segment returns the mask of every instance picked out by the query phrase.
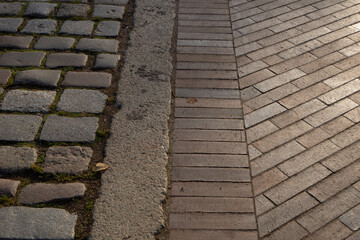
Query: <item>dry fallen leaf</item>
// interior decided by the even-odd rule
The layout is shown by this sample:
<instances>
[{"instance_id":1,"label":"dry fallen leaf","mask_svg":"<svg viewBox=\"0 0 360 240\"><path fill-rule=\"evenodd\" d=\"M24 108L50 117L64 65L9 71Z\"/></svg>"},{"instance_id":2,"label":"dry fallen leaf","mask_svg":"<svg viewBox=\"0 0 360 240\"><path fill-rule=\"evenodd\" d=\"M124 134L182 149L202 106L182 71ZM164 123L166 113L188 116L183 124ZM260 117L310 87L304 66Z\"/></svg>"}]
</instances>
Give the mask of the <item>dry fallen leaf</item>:
<instances>
[{"instance_id":1,"label":"dry fallen leaf","mask_svg":"<svg viewBox=\"0 0 360 240\"><path fill-rule=\"evenodd\" d=\"M97 163L95 167L94 168L94 172L104 171L108 169L109 167L110 166L104 163Z\"/></svg>"},{"instance_id":2,"label":"dry fallen leaf","mask_svg":"<svg viewBox=\"0 0 360 240\"><path fill-rule=\"evenodd\" d=\"M197 99L195 98L188 98L187 101L187 103L191 103L192 104L197 102Z\"/></svg>"}]
</instances>

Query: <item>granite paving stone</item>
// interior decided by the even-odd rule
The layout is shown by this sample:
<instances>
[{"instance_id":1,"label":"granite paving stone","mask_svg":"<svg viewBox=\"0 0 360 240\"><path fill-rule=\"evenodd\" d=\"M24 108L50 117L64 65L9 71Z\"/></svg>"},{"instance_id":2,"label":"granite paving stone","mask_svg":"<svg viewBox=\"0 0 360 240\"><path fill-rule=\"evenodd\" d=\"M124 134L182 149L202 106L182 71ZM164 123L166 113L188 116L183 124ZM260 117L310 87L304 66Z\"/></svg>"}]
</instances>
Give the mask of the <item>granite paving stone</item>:
<instances>
[{"instance_id":1,"label":"granite paving stone","mask_svg":"<svg viewBox=\"0 0 360 240\"><path fill-rule=\"evenodd\" d=\"M0 140L7 141L32 141L34 140L39 128L42 121L42 117L38 116L30 115L26 115L2 114L0 117Z\"/></svg>"},{"instance_id":2,"label":"granite paving stone","mask_svg":"<svg viewBox=\"0 0 360 240\"><path fill-rule=\"evenodd\" d=\"M30 166L36 162L37 158L37 152L35 148L25 147L0 146L0 171L3 172L8 172L10 173L22 171L30 169Z\"/></svg>"},{"instance_id":3,"label":"granite paving stone","mask_svg":"<svg viewBox=\"0 0 360 240\"><path fill-rule=\"evenodd\" d=\"M22 9L22 8L24 5L23 3L19 3L15 2L17 3L0 3L0 15L14 16L19 14Z\"/></svg>"},{"instance_id":4,"label":"granite paving stone","mask_svg":"<svg viewBox=\"0 0 360 240\"><path fill-rule=\"evenodd\" d=\"M110 5L126 5L128 4L128 0L95 0L94 2L95 4Z\"/></svg>"},{"instance_id":5,"label":"granite paving stone","mask_svg":"<svg viewBox=\"0 0 360 240\"><path fill-rule=\"evenodd\" d=\"M29 48L29 46L32 41L33 37L29 36L0 36L0 48L17 48L24 49Z\"/></svg>"},{"instance_id":6,"label":"granite paving stone","mask_svg":"<svg viewBox=\"0 0 360 240\"><path fill-rule=\"evenodd\" d=\"M45 160L42 166L45 173L58 174L64 173L73 175L81 173L88 170L88 166L91 160L93 152L91 148L87 147L75 146L69 147L51 147L47 150Z\"/></svg>"},{"instance_id":7,"label":"granite paving stone","mask_svg":"<svg viewBox=\"0 0 360 240\"><path fill-rule=\"evenodd\" d=\"M77 218L77 214L71 214L64 209L48 208L11 207L0 208L0 239L15 239L32 240L36 239L59 240L73 240L75 236L75 227Z\"/></svg>"},{"instance_id":8,"label":"granite paving stone","mask_svg":"<svg viewBox=\"0 0 360 240\"><path fill-rule=\"evenodd\" d=\"M110 5L95 5L94 10L92 14L93 17L107 18L114 19L122 19L125 9L126 8L122 6Z\"/></svg>"},{"instance_id":9,"label":"granite paving stone","mask_svg":"<svg viewBox=\"0 0 360 240\"><path fill-rule=\"evenodd\" d=\"M98 118L94 117L83 117L77 118L63 117L55 115L50 115L46 120L40 135L40 140L44 141L63 142L61 141L70 142L93 142L95 139L96 133L98 126Z\"/></svg>"},{"instance_id":10,"label":"granite paving stone","mask_svg":"<svg viewBox=\"0 0 360 240\"><path fill-rule=\"evenodd\" d=\"M62 86L69 87L85 87L102 88L106 88L110 87L111 83L112 75L108 73L96 72L68 72L65 76L63 83L62 81Z\"/></svg>"},{"instance_id":11,"label":"granite paving stone","mask_svg":"<svg viewBox=\"0 0 360 240\"><path fill-rule=\"evenodd\" d=\"M72 183L60 184L56 184L34 183L36 184L31 184L25 187L21 192L19 196L19 203L22 204L30 205L55 201L64 200L71 200L72 198L84 196L86 188L83 183Z\"/></svg>"},{"instance_id":12,"label":"granite paving stone","mask_svg":"<svg viewBox=\"0 0 360 240\"><path fill-rule=\"evenodd\" d=\"M86 17L90 9L90 6L86 4L76 4L62 3L57 14L57 17L65 17L63 18L72 17Z\"/></svg>"},{"instance_id":13,"label":"granite paving stone","mask_svg":"<svg viewBox=\"0 0 360 240\"><path fill-rule=\"evenodd\" d=\"M0 57L0 66L13 67L40 67L41 65L42 59L44 58L45 54L44 52L4 52Z\"/></svg>"},{"instance_id":14,"label":"granite paving stone","mask_svg":"<svg viewBox=\"0 0 360 240\"><path fill-rule=\"evenodd\" d=\"M97 69L108 69L117 68L118 61L120 60L120 55L104 54L98 54L96 58L96 60L94 68Z\"/></svg>"},{"instance_id":15,"label":"granite paving stone","mask_svg":"<svg viewBox=\"0 0 360 240\"><path fill-rule=\"evenodd\" d=\"M10 70L6 69L0 69L0 85L6 84L9 79L11 75L12 74Z\"/></svg>"},{"instance_id":16,"label":"granite paving stone","mask_svg":"<svg viewBox=\"0 0 360 240\"><path fill-rule=\"evenodd\" d=\"M26 112L31 113L40 112L45 113L49 111L50 105L55 101L56 91L36 91L16 90L12 90L8 92L0 103L0 107L1 111L22 112Z\"/></svg>"},{"instance_id":17,"label":"granite paving stone","mask_svg":"<svg viewBox=\"0 0 360 240\"><path fill-rule=\"evenodd\" d=\"M57 22L55 20L47 19L32 19L28 21L23 30L21 30L21 33L36 34L45 34L50 35L55 33L56 29Z\"/></svg>"},{"instance_id":18,"label":"granite paving stone","mask_svg":"<svg viewBox=\"0 0 360 240\"><path fill-rule=\"evenodd\" d=\"M74 21L68 20L66 21L65 21L61 28L59 32L60 34L77 35L87 36L91 35L92 31L93 31L94 23L93 21Z\"/></svg>"},{"instance_id":19,"label":"granite paving stone","mask_svg":"<svg viewBox=\"0 0 360 240\"><path fill-rule=\"evenodd\" d=\"M17 85L28 85L32 86L49 87L56 87L60 77L61 71L59 70L24 70L26 71L21 71L16 74L14 83Z\"/></svg>"},{"instance_id":20,"label":"granite paving stone","mask_svg":"<svg viewBox=\"0 0 360 240\"><path fill-rule=\"evenodd\" d=\"M79 42L76 47L76 50L84 51L103 52L117 53L119 41L111 39L93 39L81 38Z\"/></svg>"},{"instance_id":21,"label":"granite paving stone","mask_svg":"<svg viewBox=\"0 0 360 240\"><path fill-rule=\"evenodd\" d=\"M46 63L46 67L50 68L63 67L69 66L76 67L85 67L88 58L86 54L65 53L50 53L47 57Z\"/></svg>"},{"instance_id":22,"label":"granite paving stone","mask_svg":"<svg viewBox=\"0 0 360 240\"><path fill-rule=\"evenodd\" d=\"M72 89L66 89L62 95L61 94L60 100L57 105L57 110L60 111L72 112L101 113L105 106L107 95L97 90Z\"/></svg>"},{"instance_id":23,"label":"granite paving stone","mask_svg":"<svg viewBox=\"0 0 360 240\"><path fill-rule=\"evenodd\" d=\"M30 2L27 8L24 13L24 16L44 17L45 17L49 16L52 11L54 11L54 10L57 5L54 3L44 3Z\"/></svg>"},{"instance_id":24,"label":"granite paving stone","mask_svg":"<svg viewBox=\"0 0 360 240\"><path fill-rule=\"evenodd\" d=\"M21 24L22 24L23 20L22 18L0 18L0 32L16 33Z\"/></svg>"},{"instance_id":25,"label":"granite paving stone","mask_svg":"<svg viewBox=\"0 0 360 240\"><path fill-rule=\"evenodd\" d=\"M121 24L117 21L101 21L95 30L94 33L95 36L114 37L118 36L120 29Z\"/></svg>"},{"instance_id":26,"label":"granite paving stone","mask_svg":"<svg viewBox=\"0 0 360 240\"><path fill-rule=\"evenodd\" d=\"M0 196L3 195L12 196L10 197L15 197L18 186L20 183L20 181L16 181L8 179L1 179L0 177Z\"/></svg>"},{"instance_id":27,"label":"granite paving stone","mask_svg":"<svg viewBox=\"0 0 360 240\"><path fill-rule=\"evenodd\" d=\"M74 45L75 41L75 39L66 37L40 37L40 38L33 48L37 49L56 50L65 50L69 49Z\"/></svg>"}]
</instances>

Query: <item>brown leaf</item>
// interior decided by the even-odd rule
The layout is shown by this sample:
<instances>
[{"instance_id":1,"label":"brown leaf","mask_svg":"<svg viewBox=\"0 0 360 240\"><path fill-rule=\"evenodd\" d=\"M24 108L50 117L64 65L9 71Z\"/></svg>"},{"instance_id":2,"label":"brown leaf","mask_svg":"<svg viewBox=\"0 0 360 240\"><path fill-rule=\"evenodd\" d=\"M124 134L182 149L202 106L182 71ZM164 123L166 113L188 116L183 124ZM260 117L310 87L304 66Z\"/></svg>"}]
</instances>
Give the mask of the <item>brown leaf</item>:
<instances>
[{"instance_id":1,"label":"brown leaf","mask_svg":"<svg viewBox=\"0 0 360 240\"><path fill-rule=\"evenodd\" d=\"M197 102L197 99L195 98L188 98L187 101L187 103L193 104Z\"/></svg>"},{"instance_id":2,"label":"brown leaf","mask_svg":"<svg viewBox=\"0 0 360 240\"><path fill-rule=\"evenodd\" d=\"M96 166L95 166L93 171L95 172L104 171L108 169L109 167L110 166L104 163L97 163Z\"/></svg>"}]
</instances>

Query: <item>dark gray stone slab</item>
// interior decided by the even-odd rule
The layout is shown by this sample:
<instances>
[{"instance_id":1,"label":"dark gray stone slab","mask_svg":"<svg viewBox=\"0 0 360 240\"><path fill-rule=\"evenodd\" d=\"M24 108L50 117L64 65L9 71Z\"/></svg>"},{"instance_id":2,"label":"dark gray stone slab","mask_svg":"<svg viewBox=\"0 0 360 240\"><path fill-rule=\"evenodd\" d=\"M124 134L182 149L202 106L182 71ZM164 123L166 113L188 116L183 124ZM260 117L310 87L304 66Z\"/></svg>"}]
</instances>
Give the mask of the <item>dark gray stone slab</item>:
<instances>
[{"instance_id":1,"label":"dark gray stone slab","mask_svg":"<svg viewBox=\"0 0 360 240\"><path fill-rule=\"evenodd\" d=\"M12 90L7 92L4 98L0 104L0 108L2 111L23 112L27 112L31 113L40 112L44 113L49 111L50 105L55 101L56 91L36 91L16 90Z\"/></svg>"},{"instance_id":2,"label":"dark gray stone slab","mask_svg":"<svg viewBox=\"0 0 360 240\"><path fill-rule=\"evenodd\" d=\"M12 196L10 197L15 197L18 185L20 184L20 181L16 181L8 179L0 179L0 196L3 195Z\"/></svg>"},{"instance_id":3,"label":"dark gray stone slab","mask_svg":"<svg viewBox=\"0 0 360 240\"><path fill-rule=\"evenodd\" d=\"M113 68L117 68L117 64L120 59L120 55L104 54L98 54L96 58L95 66L95 69L104 69Z\"/></svg>"},{"instance_id":4,"label":"dark gray stone slab","mask_svg":"<svg viewBox=\"0 0 360 240\"><path fill-rule=\"evenodd\" d=\"M73 21L67 20L69 21L65 21L61 28L59 32L61 34L75 35L90 36L93 30L94 24L94 22L92 21Z\"/></svg>"},{"instance_id":5,"label":"dark gray stone slab","mask_svg":"<svg viewBox=\"0 0 360 240\"><path fill-rule=\"evenodd\" d=\"M46 67L50 68L63 67L67 66L78 67L85 67L88 58L86 54L65 53L52 53L47 56L46 65Z\"/></svg>"},{"instance_id":6,"label":"dark gray stone slab","mask_svg":"<svg viewBox=\"0 0 360 240\"><path fill-rule=\"evenodd\" d=\"M34 48L37 49L56 50L66 50L71 48L75 42L75 39L66 37L41 37L35 45Z\"/></svg>"},{"instance_id":7,"label":"dark gray stone slab","mask_svg":"<svg viewBox=\"0 0 360 240\"><path fill-rule=\"evenodd\" d=\"M54 11L54 10L57 5L53 3L42 3L30 2L25 12L24 11L24 16L30 16L41 17L45 17L49 16L52 11Z\"/></svg>"},{"instance_id":8,"label":"dark gray stone slab","mask_svg":"<svg viewBox=\"0 0 360 240\"><path fill-rule=\"evenodd\" d=\"M94 2L95 4L108 5L126 5L128 4L128 0L95 0Z\"/></svg>"},{"instance_id":9,"label":"dark gray stone slab","mask_svg":"<svg viewBox=\"0 0 360 240\"><path fill-rule=\"evenodd\" d=\"M59 70L26 70L24 71L19 72L15 75L15 79L14 83L18 85L27 85L45 87L56 87L58 81L60 77L61 71Z\"/></svg>"},{"instance_id":10,"label":"dark gray stone slab","mask_svg":"<svg viewBox=\"0 0 360 240\"><path fill-rule=\"evenodd\" d=\"M105 106L107 95L99 91L95 90L73 89L66 89L62 95L61 94L60 100L57 105L57 110L59 111L74 112L78 113L82 112L91 113L101 113Z\"/></svg>"},{"instance_id":11,"label":"dark gray stone slab","mask_svg":"<svg viewBox=\"0 0 360 240\"><path fill-rule=\"evenodd\" d=\"M0 15L14 16L19 14L22 9L22 8L24 4L22 3L0 3Z\"/></svg>"},{"instance_id":12,"label":"dark gray stone slab","mask_svg":"<svg viewBox=\"0 0 360 240\"><path fill-rule=\"evenodd\" d=\"M52 208L40 208L18 207L4 207L0 209L0 239L12 239L33 240L37 239L56 240L73 240L75 236L75 228L77 217L75 214L71 214L65 210Z\"/></svg>"},{"instance_id":13,"label":"dark gray stone slab","mask_svg":"<svg viewBox=\"0 0 360 240\"><path fill-rule=\"evenodd\" d=\"M36 34L45 34L49 35L54 34L56 30L56 26L57 22L55 20L45 19L31 19L33 20L29 20L24 28L21 32L23 33L27 33L31 34L35 33Z\"/></svg>"},{"instance_id":14,"label":"dark gray stone slab","mask_svg":"<svg viewBox=\"0 0 360 240\"><path fill-rule=\"evenodd\" d=\"M62 3L57 14L57 17L65 17L63 18L70 17L87 17L87 15L90 9L90 6L86 4L72 4L64 3L63 5Z\"/></svg>"},{"instance_id":15,"label":"dark gray stone slab","mask_svg":"<svg viewBox=\"0 0 360 240\"><path fill-rule=\"evenodd\" d=\"M6 84L9 79L11 75L12 74L10 70L6 69L0 69L0 85Z\"/></svg>"},{"instance_id":16,"label":"dark gray stone slab","mask_svg":"<svg viewBox=\"0 0 360 240\"><path fill-rule=\"evenodd\" d=\"M95 30L94 33L95 36L99 36L114 37L118 36L120 29L120 22L116 21L101 21Z\"/></svg>"},{"instance_id":17,"label":"dark gray stone slab","mask_svg":"<svg viewBox=\"0 0 360 240\"><path fill-rule=\"evenodd\" d=\"M88 166L91 160L92 154L93 152L91 148L87 147L75 146L69 147L51 147L47 150L44 164L42 166L45 173L58 174L64 173L73 175L81 173L88 170Z\"/></svg>"},{"instance_id":18,"label":"dark gray stone slab","mask_svg":"<svg viewBox=\"0 0 360 240\"><path fill-rule=\"evenodd\" d=\"M10 173L22 171L30 169L31 165L34 164L37 159L37 153L35 148L25 147L16 147L4 146L0 146L0 171L2 172L6 172Z\"/></svg>"},{"instance_id":19,"label":"dark gray stone slab","mask_svg":"<svg viewBox=\"0 0 360 240\"><path fill-rule=\"evenodd\" d=\"M16 33L21 24L22 24L23 20L22 18L0 18L0 32Z\"/></svg>"},{"instance_id":20,"label":"dark gray stone slab","mask_svg":"<svg viewBox=\"0 0 360 240\"><path fill-rule=\"evenodd\" d=\"M33 38L34 37L28 36L0 36L0 48L17 48L24 49L29 48L29 46Z\"/></svg>"},{"instance_id":21,"label":"dark gray stone slab","mask_svg":"<svg viewBox=\"0 0 360 240\"><path fill-rule=\"evenodd\" d=\"M117 53L118 47L119 42L117 40L109 39L91 39L81 38L79 42L76 47L76 50L84 51L103 52Z\"/></svg>"},{"instance_id":22,"label":"dark gray stone slab","mask_svg":"<svg viewBox=\"0 0 360 240\"><path fill-rule=\"evenodd\" d=\"M101 88L105 88L110 87L112 75L108 73L92 72L68 72L65 76L63 83L62 81L62 86L71 87L86 87Z\"/></svg>"},{"instance_id":23,"label":"dark gray stone slab","mask_svg":"<svg viewBox=\"0 0 360 240\"><path fill-rule=\"evenodd\" d=\"M123 15L125 11L125 7L121 6L111 5L95 5L94 10L92 16L95 17L105 18L116 19L122 19Z\"/></svg>"},{"instance_id":24,"label":"dark gray stone slab","mask_svg":"<svg viewBox=\"0 0 360 240\"><path fill-rule=\"evenodd\" d=\"M31 184L25 187L21 192L19 196L19 204L25 204L29 205L49 202L63 200L69 200L75 197L81 197L84 195L86 188L84 184L80 183L54 184L37 183Z\"/></svg>"},{"instance_id":25,"label":"dark gray stone slab","mask_svg":"<svg viewBox=\"0 0 360 240\"><path fill-rule=\"evenodd\" d=\"M4 52L0 57L0 66L13 67L39 67L41 66L41 62L45 55L45 53L43 52Z\"/></svg>"},{"instance_id":26,"label":"dark gray stone slab","mask_svg":"<svg viewBox=\"0 0 360 240\"><path fill-rule=\"evenodd\" d=\"M42 119L40 116L26 115L8 115L2 114L0 117L0 140L7 141L32 141L34 140L40 126Z\"/></svg>"},{"instance_id":27,"label":"dark gray stone slab","mask_svg":"<svg viewBox=\"0 0 360 240\"><path fill-rule=\"evenodd\" d=\"M71 142L93 142L95 139L96 133L98 126L98 118L92 117L83 117L77 118L63 117L55 115L50 115L46 120L40 136L40 140L43 141L62 142L60 141Z\"/></svg>"}]
</instances>

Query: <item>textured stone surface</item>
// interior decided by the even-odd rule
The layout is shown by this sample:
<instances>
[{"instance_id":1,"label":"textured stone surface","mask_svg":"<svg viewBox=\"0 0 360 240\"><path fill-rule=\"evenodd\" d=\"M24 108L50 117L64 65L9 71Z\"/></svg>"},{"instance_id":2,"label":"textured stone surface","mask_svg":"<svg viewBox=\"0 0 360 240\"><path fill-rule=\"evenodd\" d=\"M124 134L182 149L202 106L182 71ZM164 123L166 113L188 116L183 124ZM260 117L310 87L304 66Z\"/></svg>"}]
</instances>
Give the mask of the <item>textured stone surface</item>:
<instances>
[{"instance_id":1,"label":"textured stone surface","mask_svg":"<svg viewBox=\"0 0 360 240\"><path fill-rule=\"evenodd\" d=\"M47 49L52 50L50 49L61 50L66 50L71 48L75 42L75 39L71 38L63 37L41 37L35 45L34 48L37 49Z\"/></svg>"},{"instance_id":2,"label":"textured stone surface","mask_svg":"<svg viewBox=\"0 0 360 240\"><path fill-rule=\"evenodd\" d=\"M85 67L88 58L87 55L83 54L67 53L50 53L47 57L46 63L46 67L50 68L63 67L69 66L76 67Z\"/></svg>"},{"instance_id":3,"label":"textured stone surface","mask_svg":"<svg viewBox=\"0 0 360 240\"><path fill-rule=\"evenodd\" d=\"M57 14L58 17L85 17L87 16L87 12L90 10L90 6L85 4L76 4L62 3Z\"/></svg>"},{"instance_id":4,"label":"textured stone surface","mask_svg":"<svg viewBox=\"0 0 360 240\"><path fill-rule=\"evenodd\" d=\"M0 95L4 92L3 88L0 87Z\"/></svg>"},{"instance_id":5,"label":"textured stone surface","mask_svg":"<svg viewBox=\"0 0 360 240\"><path fill-rule=\"evenodd\" d=\"M95 66L93 66L97 69L115 68L117 67L117 64L120 59L120 55L102 54L98 54L96 58Z\"/></svg>"},{"instance_id":6,"label":"textured stone surface","mask_svg":"<svg viewBox=\"0 0 360 240\"><path fill-rule=\"evenodd\" d=\"M128 2L128 0L95 0L94 2L95 4L110 5L126 5Z\"/></svg>"},{"instance_id":7,"label":"textured stone surface","mask_svg":"<svg viewBox=\"0 0 360 240\"><path fill-rule=\"evenodd\" d=\"M7 141L33 141L37 133L42 120L41 116L25 115L8 115L4 114L0 116L0 140Z\"/></svg>"},{"instance_id":8,"label":"textured stone surface","mask_svg":"<svg viewBox=\"0 0 360 240\"><path fill-rule=\"evenodd\" d=\"M62 83L63 86L70 87L87 87L102 88L106 88L110 86L111 84L111 78L112 78L111 74L107 73L89 72L69 72L65 75L65 79Z\"/></svg>"},{"instance_id":9,"label":"textured stone surface","mask_svg":"<svg viewBox=\"0 0 360 240\"><path fill-rule=\"evenodd\" d=\"M123 6L107 5L95 5L94 10L92 16L95 17L106 18L117 19L121 19L123 16L125 9Z\"/></svg>"},{"instance_id":10,"label":"textured stone surface","mask_svg":"<svg viewBox=\"0 0 360 240\"><path fill-rule=\"evenodd\" d=\"M0 103L0 109L3 111L26 112L48 112L50 105L55 101L56 91L37 91L15 90L11 90L6 94L4 98Z\"/></svg>"},{"instance_id":11,"label":"textured stone surface","mask_svg":"<svg viewBox=\"0 0 360 240\"><path fill-rule=\"evenodd\" d=\"M40 140L45 141L50 141L59 142L63 141L70 142L94 142L96 133L98 126L98 118L92 117L71 118L67 117L63 117L55 115L50 115L46 120L40 136Z\"/></svg>"},{"instance_id":12,"label":"textured stone surface","mask_svg":"<svg viewBox=\"0 0 360 240\"><path fill-rule=\"evenodd\" d=\"M27 8L24 13L25 16L45 17L49 16L52 11L54 11L54 10L57 5L53 3L42 3L30 2Z\"/></svg>"},{"instance_id":13,"label":"textured stone surface","mask_svg":"<svg viewBox=\"0 0 360 240\"><path fill-rule=\"evenodd\" d=\"M0 171L3 172L17 172L29 169L32 164L37 160L37 154L36 149L28 147L16 147L4 146L0 146Z\"/></svg>"},{"instance_id":14,"label":"textured stone surface","mask_svg":"<svg viewBox=\"0 0 360 240\"><path fill-rule=\"evenodd\" d=\"M3 53L0 57L0 66L19 67L40 67L42 59L44 58L45 54L44 52L5 52L7 53Z\"/></svg>"},{"instance_id":15,"label":"textured stone surface","mask_svg":"<svg viewBox=\"0 0 360 240\"><path fill-rule=\"evenodd\" d=\"M3 195L7 195L13 197L15 197L18 185L20 184L20 181L16 181L8 179L1 179L0 177L0 196Z\"/></svg>"},{"instance_id":16,"label":"textured stone surface","mask_svg":"<svg viewBox=\"0 0 360 240\"><path fill-rule=\"evenodd\" d=\"M65 21L61 28L59 32L61 34L75 35L79 35L88 36L92 34L94 23L93 21L73 21L67 20L69 21Z\"/></svg>"},{"instance_id":17,"label":"textured stone surface","mask_svg":"<svg viewBox=\"0 0 360 240\"><path fill-rule=\"evenodd\" d=\"M95 36L101 36L114 37L118 36L120 29L120 22L116 21L101 21L95 30L94 33Z\"/></svg>"},{"instance_id":18,"label":"textured stone surface","mask_svg":"<svg viewBox=\"0 0 360 240\"><path fill-rule=\"evenodd\" d=\"M99 91L95 90L68 89L67 88L61 96L60 100L57 105L57 111L75 112L98 113L102 112L106 102L107 95Z\"/></svg>"},{"instance_id":19,"label":"textured stone surface","mask_svg":"<svg viewBox=\"0 0 360 240\"><path fill-rule=\"evenodd\" d=\"M31 184L25 187L21 192L19 196L19 203L22 204L33 205L31 204L45 203L53 201L65 200L69 200L75 197L81 197L84 195L86 188L84 184L80 183L54 184L37 183Z\"/></svg>"},{"instance_id":20,"label":"textured stone surface","mask_svg":"<svg viewBox=\"0 0 360 240\"><path fill-rule=\"evenodd\" d=\"M58 240L58 239L65 240L73 240L75 235L75 226L77 218L76 214L71 214L65 210L62 209L46 208L11 207L0 208L0 239L22 239L33 240L37 239Z\"/></svg>"},{"instance_id":21,"label":"textured stone surface","mask_svg":"<svg viewBox=\"0 0 360 240\"><path fill-rule=\"evenodd\" d=\"M45 87L56 87L58 81L60 77L61 71L59 70L26 70L24 71L19 72L15 75L15 79L14 83L18 85L29 85Z\"/></svg>"},{"instance_id":22,"label":"textured stone surface","mask_svg":"<svg viewBox=\"0 0 360 240\"><path fill-rule=\"evenodd\" d=\"M6 32L13 33L17 32L18 28L19 28L23 21L23 19L21 18L0 18L0 32Z\"/></svg>"},{"instance_id":23,"label":"textured stone surface","mask_svg":"<svg viewBox=\"0 0 360 240\"><path fill-rule=\"evenodd\" d=\"M24 49L28 48L33 38L34 37L28 36L0 36L0 47L3 48L19 48Z\"/></svg>"},{"instance_id":24,"label":"textured stone surface","mask_svg":"<svg viewBox=\"0 0 360 240\"><path fill-rule=\"evenodd\" d=\"M55 20L45 19L32 19L30 20L29 20L23 30L20 31L23 33L30 33L30 34L34 33L39 34L48 34L46 35L54 34L56 29L56 24L57 24Z\"/></svg>"},{"instance_id":25,"label":"textured stone surface","mask_svg":"<svg viewBox=\"0 0 360 240\"><path fill-rule=\"evenodd\" d=\"M91 160L92 154L93 152L91 148L88 147L73 146L69 147L51 147L47 150L44 164L43 165L43 169L45 173L58 174L62 173L71 174L78 174L88 170L88 166Z\"/></svg>"},{"instance_id":26,"label":"textured stone surface","mask_svg":"<svg viewBox=\"0 0 360 240\"><path fill-rule=\"evenodd\" d=\"M0 3L0 15L1 15L13 16L19 14L24 4L22 3Z\"/></svg>"},{"instance_id":27,"label":"textured stone surface","mask_svg":"<svg viewBox=\"0 0 360 240\"><path fill-rule=\"evenodd\" d=\"M84 39L80 39L79 43L77 44L76 49L82 51L105 52L116 53L117 53L118 47L119 42L117 40L109 39L90 39L82 38Z\"/></svg>"},{"instance_id":28,"label":"textured stone surface","mask_svg":"<svg viewBox=\"0 0 360 240\"><path fill-rule=\"evenodd\" d=\"M7 69L0 69L0 85L6 84L9 79L11 75L11 71Z\"/></svg>"},{"instance_id":29,"label":"textured stone surface","mask_svg":"<svg viewBox=\"0 0 360 240\"><path fill-rule=\"evenodd\" d=\"M358 205L352 209L344 214L340 217L340 221L342 222L351 229L351 230L356 231L360 229L360 205Z\"/></svg>"}]
</instances>

